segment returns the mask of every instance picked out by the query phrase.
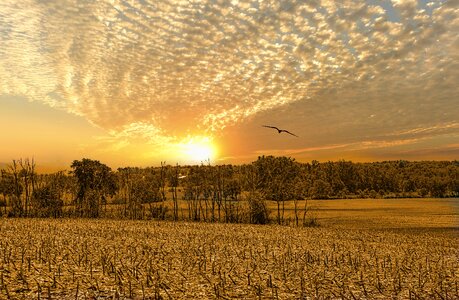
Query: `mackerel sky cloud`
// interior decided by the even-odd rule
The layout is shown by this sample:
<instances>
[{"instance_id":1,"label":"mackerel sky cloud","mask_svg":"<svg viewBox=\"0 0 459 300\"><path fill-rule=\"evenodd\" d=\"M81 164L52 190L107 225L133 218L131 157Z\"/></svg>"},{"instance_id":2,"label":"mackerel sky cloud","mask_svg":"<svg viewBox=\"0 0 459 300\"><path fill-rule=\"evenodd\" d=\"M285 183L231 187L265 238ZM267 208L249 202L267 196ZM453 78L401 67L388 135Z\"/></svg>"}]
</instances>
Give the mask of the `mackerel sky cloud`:
<instances>
[{"instance_id":1,"label":"mackerel sky cloud","mask_svg":"<svg viewBox=\"0 0 459 300\"><path fill-rule=\"evenodd\" d=\"M19 1L2 0L0 6L0 96L20 96L81 117L107 133L97 139L100 145L122 148L141 143L156 145L170 144L192 136L229 137L234 141L244 138L253 139L259 134L264 143L253 142L239 147L240 155L260 154L272 149L292 153L309 153L308 149L326 148L352 151L390 147L396 145L419 144L419 149L404 149L409 152L447 149L458 159L459 117L459 1L278 1L175 1L122 1L82 1L70 0L48 1ZM279 141L278 136L271 137L260 125L264 122L287 126L302 138L294 141ZM225 145L225 154L231 157L232 145ZM248 131L236 138L236 132L244 129ZM314 158L305 154L304 159Z\"/></svg>"}]
</instances>

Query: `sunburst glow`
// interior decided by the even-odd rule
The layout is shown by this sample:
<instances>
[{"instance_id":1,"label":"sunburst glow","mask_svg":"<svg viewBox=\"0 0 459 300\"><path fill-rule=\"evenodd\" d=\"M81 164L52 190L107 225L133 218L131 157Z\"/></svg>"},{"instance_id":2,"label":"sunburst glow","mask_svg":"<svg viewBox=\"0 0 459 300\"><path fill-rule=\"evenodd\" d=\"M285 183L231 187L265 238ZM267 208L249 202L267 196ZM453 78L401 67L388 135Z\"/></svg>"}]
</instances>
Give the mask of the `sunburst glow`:
<instances>
[{"instance_id":1,"label":"sunburst glow","mask_svg":"<svg viewBox=\"0 0 459 300\"><path fill-rule=\"evenodd\" d=\"M186 141L180 144L182 149L183 153L188 161L195 163L203 162L209 160L213 160L216 155L216 146L213 144L211 139L207 137L193 137L195 138L190 138Z\"/></svg>"}]
</instances>

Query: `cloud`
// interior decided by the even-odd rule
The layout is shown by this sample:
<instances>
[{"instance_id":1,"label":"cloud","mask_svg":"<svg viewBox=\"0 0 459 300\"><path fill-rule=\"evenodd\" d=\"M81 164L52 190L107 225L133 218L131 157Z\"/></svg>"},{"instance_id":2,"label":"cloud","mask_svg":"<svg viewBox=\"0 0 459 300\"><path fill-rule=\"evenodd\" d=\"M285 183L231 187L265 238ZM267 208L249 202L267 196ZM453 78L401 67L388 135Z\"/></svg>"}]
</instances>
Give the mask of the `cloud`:
<instances>
[{"instance_id":1,"label":"cloud","mask_svg":"<svg viewBox=\"0 0 459 300\"><path fill-rule=\"evenodd\" d=\"M352 104L367 103L388 106L398 117L385 116L387 124L394 126L400 116L418 105L425 123L418 124L409 118L404 127L407 131L426 126L436 126L427 112L442 115L442 109L449 109L449 122L456 109L453 102L459 98L457 79L459 75L459 9L455 1L434 1L426 5L413 1L393 1L390 8L362 2L348 1L318 1L307 3L300 1L182 1L126 1L120 0L88 2L70 0L54 1L21 1L3 0L0 8L0 94L24 95L33 100L83 116L92 123L107 130L111 138L117 138L121 147L137 137L160 143L177 141L195 133L211 135L230 125L241 123L258 114L312 99L325 99L333 93L342 95L340 102L349 104L346 114L353 115Z\"/></svg>"},{"instance_id":2,"label":"cloud","mask_svg":"<svg viewBox=\"0 0 459 300\"><path fill-rule=\"evenodd\" d=\"M458 132L459 126L459 122L449 122L447 123L440 123L434 126L428 127L420 127L393 133L391 136L427 136L427 137L431 136L442 135L451 133Z\"/></svg>"},{"instance_id":3,"label":"cloud","mask_svg":"<svg viewBox=\"0 0 459 300\"><path fill-rule=\"evenodd\" d=\"M282 156L289 155L293 155L298 153L313 152L328 150L333 150L346 148L354 144L332 144L334 145L329 145L316 147L312 147L291 149L285 149L281 150L277 149L271 149L259 150L255 151L256 154L261 155L265 154L268 155L277 155Z\"/></svg>"},{"instance_id":4,"label":"cloud","mask_svg":"<svg viewBox=\"0 0 459 300\"><path fill-rule=\"evenodd\" d=\"M284 156L295 155L313 152L336 151L349 151L374 149L385 148L390 148L394 147L419 143L421 139L413 138L411 139L387 140L367 140L359 142L354 143L342 144L335 144L317 147L300 148L292 149L281 149L283 150L275 149L259 150L255 151L255 154L260 155L273 155Z\"/></svg>"}]
</instances>

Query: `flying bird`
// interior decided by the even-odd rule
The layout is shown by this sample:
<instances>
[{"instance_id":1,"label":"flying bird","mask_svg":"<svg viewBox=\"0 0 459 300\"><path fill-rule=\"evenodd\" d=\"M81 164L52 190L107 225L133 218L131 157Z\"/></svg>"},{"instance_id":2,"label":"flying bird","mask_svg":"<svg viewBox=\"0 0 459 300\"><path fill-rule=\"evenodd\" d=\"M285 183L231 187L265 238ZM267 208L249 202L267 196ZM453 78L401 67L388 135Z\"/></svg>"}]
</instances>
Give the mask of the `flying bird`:
<instances>
[{"instance_id":1,"label":"flying bird","mask_svg":"<svg viewBox=\"0 0 459 300\"><path fill-rule=\"evenodd\" d=\"M278 127L273 126L261 125L264 127L275 129L277 130L279 134L283 132L287 133L296 137L299 137L295 134L294 134L287 130L283 129L279 129Z\"/></svg>"}]
</instances>

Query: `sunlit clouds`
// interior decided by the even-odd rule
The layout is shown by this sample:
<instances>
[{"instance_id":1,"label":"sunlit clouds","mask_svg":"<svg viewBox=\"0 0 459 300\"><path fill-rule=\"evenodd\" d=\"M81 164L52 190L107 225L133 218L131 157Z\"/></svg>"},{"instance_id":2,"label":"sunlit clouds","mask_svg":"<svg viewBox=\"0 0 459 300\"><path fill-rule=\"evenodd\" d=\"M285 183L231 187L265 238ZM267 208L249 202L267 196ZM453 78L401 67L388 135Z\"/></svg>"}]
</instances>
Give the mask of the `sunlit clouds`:
<instances>
[{"instance_id":1,"label":"sunlit clouds","mask_svg":"<svg viewBox=\"0 0 459 300\"><path fill-rule=\"evenodd\" d=\"M228 127L258 128L245 133L245 155L256 155L270 150L287 155L298 153L303 149L340 148L352 149L381 148L404 144L414 145L430 139L442 140L444 144L426 146L421 149L451 147L445 138L459 138L459 1L277 1L163 1L70 1L17 1L3 0L0 4L0 95L18 95L79 116L106 132L81 144L89 150L118 156L118 160L145 163L167 154L183 152L195 161L210 156L217 158L212 146L225 137ZM287 125L304 139L280 142L260 129L260 123ZM230 149L237 148L238 140L221 155L236 156ZM194 150L184 148L193 138L197 145Z\"/></svg>"}]
</instances>

